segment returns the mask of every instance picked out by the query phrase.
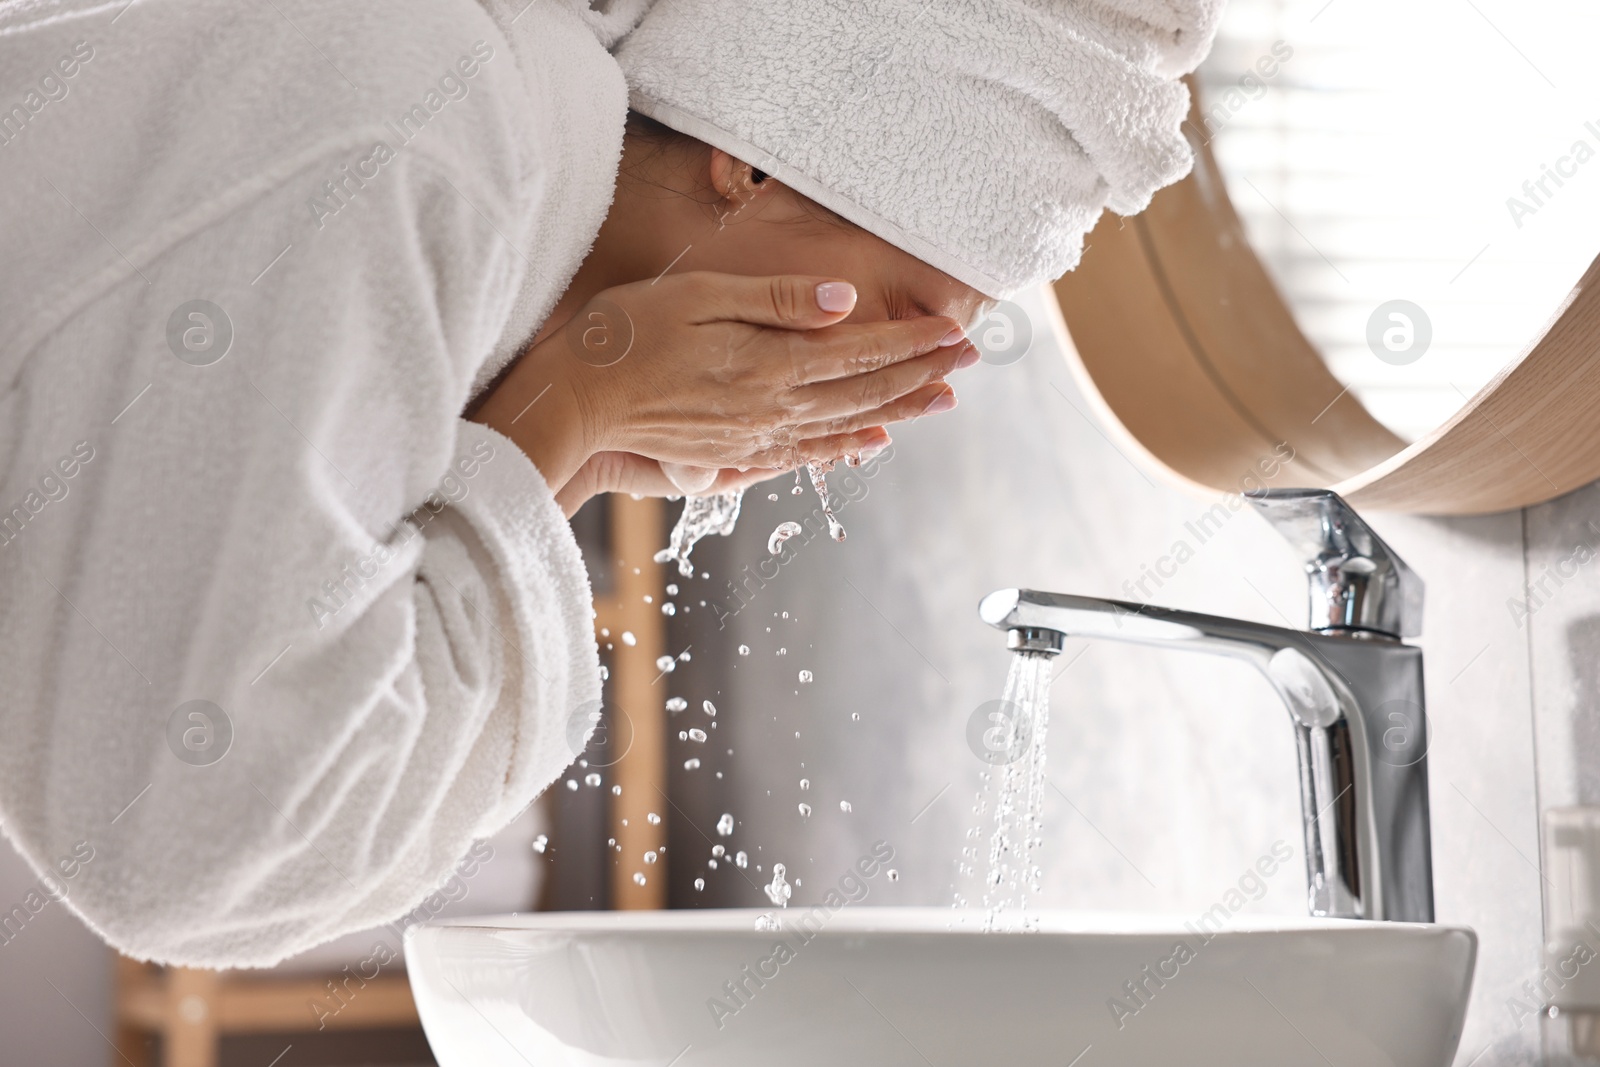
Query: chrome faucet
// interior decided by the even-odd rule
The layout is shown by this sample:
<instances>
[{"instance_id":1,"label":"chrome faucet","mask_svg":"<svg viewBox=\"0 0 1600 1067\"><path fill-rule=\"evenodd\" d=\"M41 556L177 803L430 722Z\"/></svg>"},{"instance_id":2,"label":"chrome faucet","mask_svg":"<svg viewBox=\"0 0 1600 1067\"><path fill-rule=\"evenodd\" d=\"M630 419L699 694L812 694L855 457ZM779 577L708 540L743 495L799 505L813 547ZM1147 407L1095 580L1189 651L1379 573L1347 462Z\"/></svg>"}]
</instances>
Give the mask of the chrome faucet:
<instances>
[{"instance_id":1,"label":"chrome faucet","mask_svg":"<svg viewBox=\"0 0 1600 1067\"><path fill-rule=\"evenodd\" d=\"M1008 646L1015 650L1059 654L1067 636L1108 639L1191 650L1245 660L1263 673L1286 705L1296 731L1310 914L1319 916L1421 922L1434 920L1422 652L1400 639L1419 635L1424 584L1337 494L1322 490L1276 489L1246 494L1249 501L1301 552L1310 584L1310 629L1303 631L1107 599L1014 589L999 590L983 598L978 611L984 621L1008 632Z\"/></svg>"}]
</instances>

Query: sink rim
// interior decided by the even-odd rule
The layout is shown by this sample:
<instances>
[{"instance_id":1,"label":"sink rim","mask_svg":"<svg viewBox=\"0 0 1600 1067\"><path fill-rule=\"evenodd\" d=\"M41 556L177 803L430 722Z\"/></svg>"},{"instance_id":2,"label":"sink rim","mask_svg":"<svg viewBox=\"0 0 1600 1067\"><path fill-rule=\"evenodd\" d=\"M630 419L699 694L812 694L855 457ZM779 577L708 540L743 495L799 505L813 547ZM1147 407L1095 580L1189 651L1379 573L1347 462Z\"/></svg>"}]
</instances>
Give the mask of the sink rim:
<instances>
[{"instance_id":1,"label":"sink rim","mask_svg":"<svg viewBox=\"0 0 1600 1067\"><path fill-rule=\"evenodd\" d=\"M1003 938L1107 937L1112 938L1207 935L1207 940L1322 933L1338 937L1384 936L1404 938L1464 934L1477 946L1478 936L1473 927L1452 923L1417 923L1285 915L1232 915L1225 926L1212 931L1199 927L1203 915L1063 909L1032 909L1026 914L1040 924L1038 930L982 930L983 912L975 908L958 913L945 906L844 906L832 911L820 903L781 909L739 908L696 908L647 911L565 911L440 918L409 928L407 939L422 929L574 935L633 935L646 938L682 934L747 934L757 938L800 928L801 919L820 919L821 927L807 929L811 935L922 935ZM777 929L757 929L755 920L762 915L772 916L779 924Z\"/></svg>"}]
</instances>

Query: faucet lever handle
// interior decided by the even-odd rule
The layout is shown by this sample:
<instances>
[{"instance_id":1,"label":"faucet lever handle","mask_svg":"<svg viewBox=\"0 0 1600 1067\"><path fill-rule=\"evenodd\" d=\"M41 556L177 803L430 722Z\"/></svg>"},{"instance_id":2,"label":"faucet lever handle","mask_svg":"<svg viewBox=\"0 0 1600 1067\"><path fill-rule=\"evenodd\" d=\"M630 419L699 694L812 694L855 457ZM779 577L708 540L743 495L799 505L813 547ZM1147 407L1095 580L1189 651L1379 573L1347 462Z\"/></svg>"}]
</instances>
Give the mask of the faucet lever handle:
<instances>
[{"instance_id":1,"label":"faucet lever handle","mask_svg":"<svg viewBox=\"0 0 1600 1067\"><path fill-rule=\"evenodd\" d=\"M1310 588L1310 629L1315 630L1352 630L1375 631L1399 638L1420 636L1425 584L1397 553L1393 551L1339 495L1324 489L1283 488L1250 491L1245 496L1303 557Z\"/></svg>"}]
</instances>

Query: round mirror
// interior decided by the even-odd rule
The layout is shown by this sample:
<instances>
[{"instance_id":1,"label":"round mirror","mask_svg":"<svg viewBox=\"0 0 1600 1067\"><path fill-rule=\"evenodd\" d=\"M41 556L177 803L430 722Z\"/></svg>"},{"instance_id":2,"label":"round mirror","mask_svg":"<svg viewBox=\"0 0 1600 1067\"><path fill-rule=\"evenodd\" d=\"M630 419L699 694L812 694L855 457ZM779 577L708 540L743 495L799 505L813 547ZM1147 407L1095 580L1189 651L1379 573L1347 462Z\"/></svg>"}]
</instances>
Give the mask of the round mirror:
<instances>
[{"instance_id":1,"label":"round mirror","mask_svg":"<svg viewBox=\"0 0 1600 1067\"><path fill-rule=\"evenodd\" d=\"M1269 465L1285 485L1332 488L1358 507L1440 514L1498 511L1544 501L1600 479L1600 119L1600 67L1584 54L1600 36L1600 8L1573 0L1547 0L1529 7L1479 0L1420 6L1373 0L1231 0L1213 53L1195 76L1186 133L1196 155L1191 176L1157 193L1146 211L1125 219L1108 213L1089 236L1081 264L1053 285L1069 338L1064 346L1086 392L1131 456L1196 493L1233 492Z\"/></svg>"},{"instance_id":2,"label":"round mirror","mask_svg":"<svg viewBox=\"0 0 1600 1067\"><path fill-rule=\"evenodd\" d=\"M1443 424L1538 337L1600 250L1600 68L1592 53L1600 34L1600 8L1590 0L1550 0L1522 5L1474 0L1429 5L1368 0L1229 0L1213 52L1197 73L1199 128L1189 134L1209 146L1248 239L1299 327L1336 379L1380 422L1411 443Z\"/></svg>"}]
</instances>

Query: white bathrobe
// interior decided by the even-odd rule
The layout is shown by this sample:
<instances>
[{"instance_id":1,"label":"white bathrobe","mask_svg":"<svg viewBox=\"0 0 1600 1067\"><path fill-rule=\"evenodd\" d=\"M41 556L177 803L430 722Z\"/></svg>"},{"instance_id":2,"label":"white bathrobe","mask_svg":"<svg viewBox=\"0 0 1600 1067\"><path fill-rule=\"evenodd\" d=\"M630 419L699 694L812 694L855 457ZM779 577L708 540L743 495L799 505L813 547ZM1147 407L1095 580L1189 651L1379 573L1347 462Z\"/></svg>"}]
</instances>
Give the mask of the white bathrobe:
<instances>
[{"instance_id":1,"label":"white bathrobe","mask_svg":"<svg viewBox=\"0 0 1600 1067\"><path fill-rule=\"evenodd\" d=\"M200 966L258 966L406 912L448 876L474 840L502 828L573 760L599 692L589 585L576 544L541 475L508 439L459 417L467 402L530 338L584 257L610 205L626 110L625 82L607 51L632 12L594 16L577 0L411 0L383 3L208 0L11 0L0 7L0 814L6 835L38 870L44 895L60 897L113 945L136 957ZM0 926L8 940L36 908L6 900Z\"/></svg>"}]
</instances>

